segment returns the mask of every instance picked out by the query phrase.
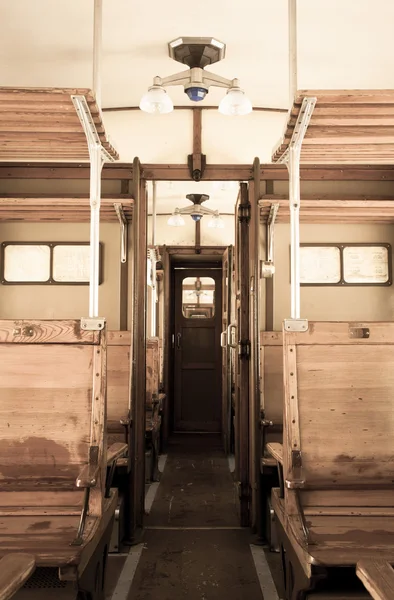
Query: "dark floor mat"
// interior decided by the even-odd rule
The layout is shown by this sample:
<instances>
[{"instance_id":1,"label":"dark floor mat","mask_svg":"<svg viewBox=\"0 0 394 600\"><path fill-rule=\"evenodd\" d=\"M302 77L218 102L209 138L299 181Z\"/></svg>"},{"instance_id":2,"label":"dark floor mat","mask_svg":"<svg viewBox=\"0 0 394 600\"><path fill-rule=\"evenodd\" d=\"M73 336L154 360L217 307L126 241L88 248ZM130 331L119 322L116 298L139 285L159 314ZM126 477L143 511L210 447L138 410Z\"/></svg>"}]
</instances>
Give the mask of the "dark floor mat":
<instances>
[{"instance_id":1,"label":"dark floor mat","mask_svg":"<svg viewBox=\"0 0 394 600\"><path fill-rule=\"evenodd\" d=\"M128 600L176 600L180 599L197 600L262 600L261 590L249 546L249 533L245 530L184 531L152 530L145 532L144 549L128 596Z\"/></svg>"},{"instance_id":2,"label":"dark floor mat","mask_svg":"<svg viewBox=\"0 0 394 600\"><path fill-rule=\"evenodd\" d=\"M237 527L239 523L236 512L235 487L229 468L227 459L221 447L220 438L212 436L180 435L173 438L170 444L167 461L161 480L157 495L149 516L146 520L146 527Z\"/></svg>"}]
</instances>

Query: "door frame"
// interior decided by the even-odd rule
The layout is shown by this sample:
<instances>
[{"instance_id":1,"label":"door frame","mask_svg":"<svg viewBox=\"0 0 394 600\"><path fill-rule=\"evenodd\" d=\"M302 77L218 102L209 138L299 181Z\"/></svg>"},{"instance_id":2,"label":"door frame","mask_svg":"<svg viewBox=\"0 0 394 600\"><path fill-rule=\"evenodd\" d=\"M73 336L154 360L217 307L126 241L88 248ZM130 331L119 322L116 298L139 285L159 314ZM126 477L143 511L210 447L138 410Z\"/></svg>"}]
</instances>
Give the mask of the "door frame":
<instances>
[{"instance_id":1,"label":"door frame","mask_svg":"<svg viewBox=\"0 0 394 600\"><path fill-rule=\"evenodd\" d=\"M174 328L172 334L177 336L183 327L197 328L204 324L215 332L216 346L214 362L219 376L222 366L222 350L220 344L220 340L222 329L222 271L222 264L206 262L198 266L186 267L184 262L173 265L174 288L173 309ZM214 313L213 318L206 320L189 320L182 313L182 281L184 277L206 277L211 277L215 282L215 290ZM184 366L182 357L184 352L177 350L173 337L172 340L173 375L174 389L174 412L172 417L173 431L178 432L188 432L221 433L222 423L222 380L218 376L219 386L217 400L217 407L220 411L220 417L218 421L206 421L205 425L208 429L205 429L203 419L199 423L197 429L190 428L192 424L181 419L181 408L183 396L180 392L182 387L181 382L181 373ZM184 344L181 340L181 349Z\"/></svg>"},{"instance_id":2,"label":"door frame","mask_svg":"<svg viewBox=\"0 0 394 600\"><path fill-rule=\"evenodd\" d=\"M160 253L163 259L164 279L164 288L168 294L166 303L164 316L165 324L164 330L165 338L164 371L163 377L164 381L164 386L167 397L167 403L166 408L168 412L165 416L165 420L167 424L164 434L163 442L166 447L169 437L173 429L173 421L171 418L174 413L174 388L172 374L174 369L172 347L172 333L174 329L174 304L175 300L174 291L174 265L192 268L198 268L206 266L222 267L222 259L227 246L207 246L201 247L198 255L196 255L195 246L167 246L165 245L160 248Z\"/></svg>"}]
</instances>

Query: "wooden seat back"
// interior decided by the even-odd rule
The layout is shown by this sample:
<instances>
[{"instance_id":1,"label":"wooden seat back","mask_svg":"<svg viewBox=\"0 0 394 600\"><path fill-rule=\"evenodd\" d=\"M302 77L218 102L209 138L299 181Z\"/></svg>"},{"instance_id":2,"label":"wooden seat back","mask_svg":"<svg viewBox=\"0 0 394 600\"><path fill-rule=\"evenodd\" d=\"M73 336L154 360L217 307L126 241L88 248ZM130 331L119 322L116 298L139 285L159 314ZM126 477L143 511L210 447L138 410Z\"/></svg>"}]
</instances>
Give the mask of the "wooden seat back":
<instances>
[{"instance_id":1,"label":"wooden seat back","mask_svg":"<svg viewBox=\"0 0 394 600\"><path fill-rule=\"evenodd\" d=\"M301 465L306 488L321 488L336 489L349 486L362 487L393 487L394 463L393 441L394 430L394 323L310 322L307 332L284 332L285 431L284 440L284 470L287 478L293 467ZM325 503L328 497L325 493Z\"/></svg>"},{"instance_id":2,"label":"wooden seat back","mask_svg":"<svg viewBox=\"0 0 394 600\"><path fill-rule=\"evenodd\" d=\"M130 391L130 361L131 331L108 331L107 352L107 425L108 431L123 431L120 422L129 419Z\"/></svg>"},{"instance_id":3,"label":"wooden seat back","mask_svg":"<svg viewBox=\"0 0 394 600\"><path fill-rule=\"evenodd\" d=\"M45 492L58 490L67 495L67 490L76 490L76 479L83 467L94 462L102 467L96 487L98 498L102 497L106 446L104 429L106 384L105 380L106 358L105 331L85 331L81 329L80 322L72 320L62 321L20 321L0 320L0 491L15 492L13 501L18 502L18 493L28 490L41 491L40 500L43 504L55 502L45 497ZM100 511L99 500L94 510Z\"/></svg>"},{"instance_id":4,"label":"wooden seat back","mask_svg":"<svg viewBox=\"0 0 394 600\"><path fill-rule=\"evenodd\" d=\"M260 350L261 372L261 411L265 419L272 422L276 425L281 425L283 422L283 339L282 332L264 332L260 333Z\"/></svg>"}]
</instances>

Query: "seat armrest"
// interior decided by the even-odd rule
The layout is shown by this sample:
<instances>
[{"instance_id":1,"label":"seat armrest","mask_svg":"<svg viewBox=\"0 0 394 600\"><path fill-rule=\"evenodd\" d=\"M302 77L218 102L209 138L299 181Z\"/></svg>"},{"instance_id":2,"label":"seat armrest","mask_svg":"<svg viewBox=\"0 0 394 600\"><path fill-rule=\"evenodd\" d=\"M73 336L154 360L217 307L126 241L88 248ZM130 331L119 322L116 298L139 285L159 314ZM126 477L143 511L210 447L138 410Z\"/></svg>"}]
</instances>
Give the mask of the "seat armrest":
<instances>
[{"instance_id":1,"label":"seat armrest","mask_svg":"<svg viewBox=\"0 0 394 600\"><path fill-rule=\"evenodd\" d=\"M306 480L302 467L294 467L289 470L289 472L285 482L286 484L286 488L291 489L301 489L305 486Z\"/></svg>"},{"instance_id":2,"label":"seat armrest","mask_svg":"<svg viewBox=\"0 0 394 600\"><path fill-rule=\"evenodd\" d=\"M362 560L357 563L356 574L363 583L368 592L369 592L374 600L392 600L394 597L394 571L389 562L376 560Z\"/></svg>"},{"instance_id":3,"label":"seat armrest","mask_svg":"<svg viewBox=\"0 0 394 600\"><path fill-rule=\"evenodd\" d=\"M282 465L283 465L283 445L280 443L275 442L271 442L266 445L266 449L269 455L273 457L276 461Z\"/></svg>"},{"instance_id":4,"label":"seat armrest","mask_svg":"<svg viewBox=\"0 0 394 600\"><path fill-rule=\"evenodd\" d=\"M119 443L114 443L108 448L107 453L107 464L111 464L112 462L117 460L118 458L123 457L127 454L128 450L128 445L124 443L118 442Z\"/></svg>"},{"instance_id":5,"label":"seat armrest","mask_svg":"<svg viewBox=\"0 0 394 600\"><path fill-rule=\"evenodd\" d=\"M90 488L95 486L97 482L97 479L99 471L99 464L86 464L82 469L76 480L76 486L80 488Z\"/></svg>"},{"instance_id":6,"label":"seat armrest","mask_svg":"<svg viewBox=\"0 0 394 600\"><path fill-rule=\"evenodd\" d=\"M0 600L9 600L23 585L28 579L35 569L36 563L34 555L19 553L12 553L4 556L0 561Z\"/></svg>"}]
</instances>

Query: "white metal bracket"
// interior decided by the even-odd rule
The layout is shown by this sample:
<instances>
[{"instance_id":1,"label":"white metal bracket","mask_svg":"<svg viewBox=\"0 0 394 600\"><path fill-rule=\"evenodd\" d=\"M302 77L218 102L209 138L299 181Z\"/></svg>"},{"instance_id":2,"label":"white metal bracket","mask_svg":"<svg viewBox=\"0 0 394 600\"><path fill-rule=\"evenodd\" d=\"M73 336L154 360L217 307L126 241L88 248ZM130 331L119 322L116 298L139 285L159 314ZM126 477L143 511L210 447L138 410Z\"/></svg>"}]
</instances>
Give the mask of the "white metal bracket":
<instances>
[{"instance_id":1,"label":"white metal bracket","mask_svg":"<svg viewBox=\"0 0 394 600\"><path fill-rule=\"evenodd\" d=\"M72 101L85 133L88 142L89 154L94 146L99 146L100 148L102 159L105 162L114 162L115 160L107 150L101 145L101 141L99 136L86 99L84 95L71 95Z\"/></svg>"},{"instance_id":2,"label":"white metal bracket","mask_svg":"<svg viewBox=\"0 0 394 600\"><path fill-rule=\"evenodd\" d=\"M293 132L292 136L287 148L276 162L284 164L289 163L290 153L290 149L301 151L301 147L315 107L317 99L316 97L304 97L301 107Z\"/></svg>"},{"instance_id":3,"label":"white metal bracket","mask_svg":"<svg viewBox=\"0 0 394 600\"><path fill-rule=\"evenodd\" d=\"M261 261L260 268L260 278L269 278L273 276L275 272L274 259L274 230L276 217L279 209L279 203L273 203L270 208L270 212L267 221L267 238L268 242L267 261Z\"/></svg>"},{"instance_id":4,"label":"white metal bracket","mask_svg":"<svg viewBox=\"0 0 394 600\"><path fill-rule=\"evenodd\" d=\"M114 208L118 218L120 224L121 232L121 263L127 263L127 220L125 216L123 208L121 203L114 203Z\"/></svg>"},{"instance_id":5,"label":"white metal bracket","mask_svg":"<svg viewBox=\"0 0 394 600\"><path fill-rule=\"evenodd\" d=\"M81 320L81 328L84 330L88 331L92 331L103 330L106 320L105 318L86 318L82 317Z\"/></svg>"},{"instance_id":6,"label":"white metal bracket","mask_svg":"<svg viewBox=\"0 0 394 600\"><path fill-rule=\"evenodd\" d=\"M308 324L308 320L306 319L285 319L284 322L284 326L286 331L297 332L303 332L307 331L309 326Z\"/></svg>"}]
</instances>

